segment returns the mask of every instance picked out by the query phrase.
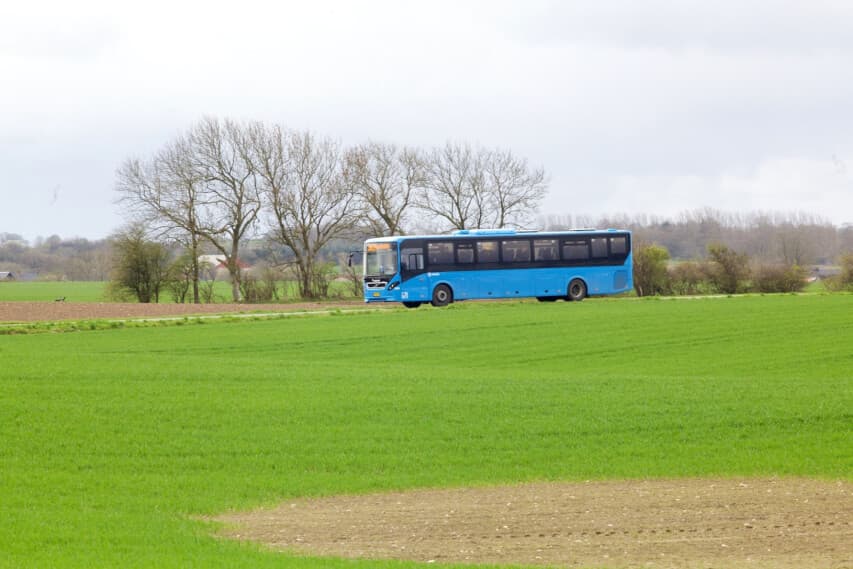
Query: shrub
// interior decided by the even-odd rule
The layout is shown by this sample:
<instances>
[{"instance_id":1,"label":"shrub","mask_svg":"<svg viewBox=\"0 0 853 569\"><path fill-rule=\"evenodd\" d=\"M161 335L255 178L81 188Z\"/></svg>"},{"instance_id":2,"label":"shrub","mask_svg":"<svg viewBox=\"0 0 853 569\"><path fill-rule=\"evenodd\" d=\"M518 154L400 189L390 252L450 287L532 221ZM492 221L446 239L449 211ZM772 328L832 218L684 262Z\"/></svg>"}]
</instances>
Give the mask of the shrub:
<instances>
[{"instance_id":1,"label":"shrub","mask_svg":"<svg viewBox=\"0 0 853 569\"><path fill-rule=\"evenodd\" d=\"M721 244L712 244L707 247L709 255L714 264L710 278L720 292L727 294L733 294L745 291L750 274L748 264L748 256L737 252Z\"/></svg>"},{"instance_id":2,"label":"shrub","mask_svg":"<svg viewBox=\"0 0 853 569\"><path fill-rule=\"evenodd\" d=\"M162 244L146 239L144 226L138 223L113 236L114 264L111 276L111 282L108 292L113 295L121 295L122 291L137 298L140 303L159 302L160 292L167 282L168 264L169 253Z\"/></svg>"},{"instance_id":3,"label":"shrub","mask_svg":"<svg viewBox=\"0 0 853 569\"><path fill-rule=\"evenodd\" d=\"M280 299L278 287L278 282L281 277L281 272L271 267L267 267L260 271L260 276L247 272L242 275L240 286L241 294L244 302L251 303L266 303L275 302Z\"/></svg>"},{"instance_id":4,"label":"shrub","mask_svg":"<svg viewBox=\"0 0 853 569\"><path fill-rule=\"evenodd\" d=\"M806 284L807 273L805 269L796 265L760 265L753 272L752 288L759 292L769 293L778 292L799 292L803 290Z\"/></svg>"},{"instance_id":5,"label":"shrub","mask_svg":"<svg viewBox=\"0 0 853 569\"><path fill-rule=\"evenodd\" d=\"M668 269L669 286L672 294L680 295L712 294L717 292L717 288L711 281L710 277L712 270L710 266L706 263L692 262L685 262L674 265Z\"/></svg>"},{"instance_id":6,"label":"shrub","mask_svg":"<svg viewBox=\"0 0 853 569\"><path fill-rule=\"evenodd\" d=\"M633 257L634 288L639 297L663 294L667 292L669 288L667 269L667 262L670 258L667 249L661 246L650 244L641 244L636 247Z\"/></svg>"},{"instance_id":7,"label":"shrub","mask_svg":"<svg viewBox=\"0 0 853 569\"><path fill-rule=\"evenodd\" d=\"M826 279L825 282L827 288L834 291L849 290L853 291L853 253L846 253L840 257L839 262L841 270L840 274Z\"/></svg>"},{"instance_id":8,"label":"shrub","mask_svg":"<svg viewBox=\"0 0 853 569\"><path fill-rule=\"evenodd\" d=\"M172 299L176 303L185 303L192 285L193 274L191 262L188 256L184 255L175 260L168 269L166 287Z\"/></svg>"}]
</instances>

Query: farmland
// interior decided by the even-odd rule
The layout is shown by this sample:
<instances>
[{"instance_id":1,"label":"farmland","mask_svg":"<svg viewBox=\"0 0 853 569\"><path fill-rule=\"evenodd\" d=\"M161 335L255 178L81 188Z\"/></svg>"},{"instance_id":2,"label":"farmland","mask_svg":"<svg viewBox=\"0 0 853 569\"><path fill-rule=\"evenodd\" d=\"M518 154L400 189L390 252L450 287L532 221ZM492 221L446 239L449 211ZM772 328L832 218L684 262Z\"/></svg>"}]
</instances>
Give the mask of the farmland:
<instances>
[{"instance_id":1,"label":"farmland","mask_svg":"<svg viewBox=\"0 0 853 569\"><path fill-rule=\"evenodd\" d=\"M51 302L61 298L69 302L82 303L93 303L110 301L107 294L108 283L104 281L38 281L28 282L20 281L18 282L0 282L0 302L14 301ZM212 292L210 300L214 303L231 303L232 296L230 282L217 281L212 284ZM297 283L293 281L281 281L277 284L281 301L299 300ZM330 295L334 298L352 298L351 284L340 281L336 281L330 284ZM163 289L160 299L161 303L167 304L173 302L167 291ZM124 300L135 301L132 297Z\"/></svg>"},{"instance_id":2,"label":"farmland","mask_svg":"<svg viewBox=\"0 0 853 569\"><path fill-rule=\"evenodd\" d=\"M844 294L669 300L618 299L556 304L489 303L300 318L0 337L0 497L0 566L293 567L406 567L407 562L341 561L276 553L214 537L215 526L201 518L297 498L420 488L474 487L530 481L649 479L696 477L800 477L850 481L853 477L853 296Z\"/></svg>"},{"instance_id":3,"label":"farmland","mask_svg":"<svg viewBox=\"0 0 853 569\"><path fill-rule=\"evenodd\" d=\"M104 301L104 293L107 282L93 281L48 281L26 282L6 282L0 283L0 301L54 301L60 298L65 298L70 301L77 302L99 302Z\"/></svg>"}]
</instances>

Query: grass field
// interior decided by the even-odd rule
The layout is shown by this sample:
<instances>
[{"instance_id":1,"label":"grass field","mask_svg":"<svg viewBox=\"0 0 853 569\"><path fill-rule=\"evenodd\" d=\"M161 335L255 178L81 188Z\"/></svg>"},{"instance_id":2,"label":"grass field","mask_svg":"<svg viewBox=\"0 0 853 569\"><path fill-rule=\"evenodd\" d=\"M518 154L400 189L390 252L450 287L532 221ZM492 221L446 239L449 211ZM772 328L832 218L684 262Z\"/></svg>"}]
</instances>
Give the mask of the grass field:
<instances>
[{"instance_id":1,"label":"grass field","mask_svg":"<svg viewBox=\"0 0 853 569\"><path fill-rule=\"evenodd\" d=\"M31 282L17 281L0 283L0 301L53 301L59 298L65 298L70 302L103 302L106 282L68 281L39 281Z\"/></svg>"},{"instance_id":2,"label":"grass field","mask_svg":"<svg viewBox=\"0 0 853 569\"><path fill-rule=\"evenodd\" d=\"M107 282L67 281L39 281L29 282L17 281L15 282L0 282L0 302L7 301L53 301L59 298L64 298L69 302L107 302L111 300L105 296ZM230 282L216 281L214 285L214 303L221 303L231 302L232 295ZM288 281L279 284L280 293L285 295L280 301L284 302L298 300L298 287L296 282ZM331 295L337 298L352 298L351 286L347 283L341 282L333 282L330 287ZM165 290L161 295L160 302L165 303L172 303L172 298Z\"/></svg>"},{"instance_id":3,"label":"grass field","mask_svg":"<svg viewBox=\"0 0 853 569\"><path fill-rule=\"evenodd\" d=\"M0 567L410 567L416 564L292 557L209 537L213 529L196 516L278 502L282 498L409 488L492 484L519 481L739 475L792 475L853 479L853 295L740 297L680 300L602 300L579 303L478 303L377 313L0 337Z\"/></svg>"}]
</instances>

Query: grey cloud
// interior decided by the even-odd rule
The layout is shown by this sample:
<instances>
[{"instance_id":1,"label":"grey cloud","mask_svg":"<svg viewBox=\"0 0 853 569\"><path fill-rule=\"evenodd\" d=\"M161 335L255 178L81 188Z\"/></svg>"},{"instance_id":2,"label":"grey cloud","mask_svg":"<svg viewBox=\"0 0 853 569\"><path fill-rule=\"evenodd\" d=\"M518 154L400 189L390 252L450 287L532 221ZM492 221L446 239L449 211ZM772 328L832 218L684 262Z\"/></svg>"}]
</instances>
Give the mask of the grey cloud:
<instances>
[{"instance_id":1,"label":"grey cloud","mask_svg":"<svg viewBox=\"0 0 853 569\"><path fill-rule=\"evenodd\" d=\"M762 0L748 1L724 0L717 2L698 0L605 0L600 2L554 1L530 2L503 14L504 25L524 41L545 44L586 43L633 48L680 50L807 52L818 50L853 50L853 4L845 1L819 0L805 2L794 0Z\"/></svg>"}]
</instances>

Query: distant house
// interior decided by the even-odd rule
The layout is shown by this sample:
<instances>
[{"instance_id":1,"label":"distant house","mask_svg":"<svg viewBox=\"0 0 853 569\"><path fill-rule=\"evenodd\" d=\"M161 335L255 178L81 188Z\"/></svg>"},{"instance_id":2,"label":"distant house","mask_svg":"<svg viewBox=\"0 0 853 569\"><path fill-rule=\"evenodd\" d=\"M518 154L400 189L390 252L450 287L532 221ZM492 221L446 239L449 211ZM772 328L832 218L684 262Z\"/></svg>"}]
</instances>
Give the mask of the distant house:
<instances>
[{"instance_id":1,"label":"distant house","mask_svg":"<svg viewBox=\"0 0 853 569\"><path fill-rule=\"evenodd\" d=\"M16 278L15 274L9 271L0 271L0 281L12 281L16 280Z\"/></svg>"},{"instance_id":2,"label":"distant house","mask_svg":"<svg viewBox=\"0 0 853 569\"><path fill-rule=\"evenodd\" d=\"M224 280L231 276L227 268L225 257L222 255L202 255L197 258L202 278L208 280ZM237 263L242 272L250 270L250 266L238 259Z\"/></svg>"}]
</instances>

